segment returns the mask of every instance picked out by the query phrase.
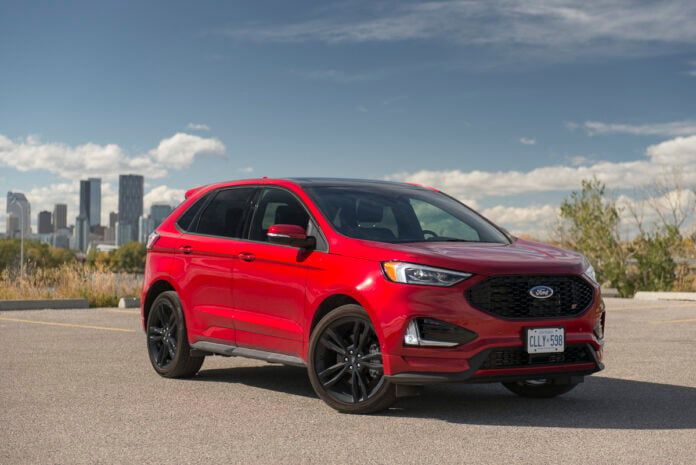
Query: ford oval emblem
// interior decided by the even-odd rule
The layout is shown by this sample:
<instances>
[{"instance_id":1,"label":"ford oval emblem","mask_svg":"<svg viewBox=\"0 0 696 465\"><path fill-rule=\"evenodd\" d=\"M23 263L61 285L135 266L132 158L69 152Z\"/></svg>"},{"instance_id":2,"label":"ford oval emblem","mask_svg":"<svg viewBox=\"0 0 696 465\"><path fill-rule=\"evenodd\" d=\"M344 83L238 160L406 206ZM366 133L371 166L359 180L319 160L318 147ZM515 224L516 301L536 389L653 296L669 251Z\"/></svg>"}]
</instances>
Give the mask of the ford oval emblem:
<instances>
[{"instance_id":1,"label":"ford oval emblem","mask_svg":"<svg viewBox=\"0 0 696 465\"><path fill-rule=\"evenodd\" d=\"M539 299L546 299L551 297L555 293L551 287L541 285L533 287L529 290L529 294L533 297Z\"/></svg>"}]
</instances>

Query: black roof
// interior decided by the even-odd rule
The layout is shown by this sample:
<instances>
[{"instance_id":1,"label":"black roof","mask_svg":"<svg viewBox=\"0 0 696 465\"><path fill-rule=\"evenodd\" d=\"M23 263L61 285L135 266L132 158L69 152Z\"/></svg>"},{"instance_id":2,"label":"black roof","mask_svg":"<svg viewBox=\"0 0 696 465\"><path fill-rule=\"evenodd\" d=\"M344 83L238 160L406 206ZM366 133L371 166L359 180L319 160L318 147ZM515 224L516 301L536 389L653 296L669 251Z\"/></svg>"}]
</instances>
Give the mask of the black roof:
<instances>
[{"instance_id":1,"label":"black roof","mask_svg":"<svg viewBox=\"0 0 696 465\"><path fill-rule=\"evenodd\" d=\"M413 188L424 188L424 187L412 184L401 182L378 180L361 179L339 178L305 177L299 177L295 178L286 178L286 179L304 187L359 187L370 187L379 186Z\"/></svg>"}]
</instances>

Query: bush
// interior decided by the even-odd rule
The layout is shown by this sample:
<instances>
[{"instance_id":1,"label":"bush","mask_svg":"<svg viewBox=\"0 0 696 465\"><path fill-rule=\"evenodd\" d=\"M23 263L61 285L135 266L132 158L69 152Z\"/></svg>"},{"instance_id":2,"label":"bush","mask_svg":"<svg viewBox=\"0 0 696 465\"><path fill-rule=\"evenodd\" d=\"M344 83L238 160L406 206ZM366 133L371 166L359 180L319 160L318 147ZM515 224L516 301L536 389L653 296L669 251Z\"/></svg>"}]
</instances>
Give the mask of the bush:
<instances>
[{"instance_id":1,"label":"bush","mask_svg":"<svg viewBox=\"0 0 696 465\"><path fill-rule=\"evenodd\" d=\"M85 298L89 303L90 307L116 307L121 297L136 297L140 295L142 284L141 280L135 275L126 273L114 273L110 271L85 268L77 263L72 263L53 268L38 268L27 274L22 278L16 270L6 269L0 273L0 299L37 299L60 298Z\"/></svg>"}]
</instances>

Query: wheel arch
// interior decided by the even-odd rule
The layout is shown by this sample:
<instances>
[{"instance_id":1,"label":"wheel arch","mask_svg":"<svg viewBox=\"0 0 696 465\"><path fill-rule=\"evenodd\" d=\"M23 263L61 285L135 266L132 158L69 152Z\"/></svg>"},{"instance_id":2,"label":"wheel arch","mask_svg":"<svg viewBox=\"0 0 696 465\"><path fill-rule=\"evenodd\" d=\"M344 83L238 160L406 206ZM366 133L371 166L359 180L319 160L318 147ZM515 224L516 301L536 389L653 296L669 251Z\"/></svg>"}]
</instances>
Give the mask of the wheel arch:
<instances>
[{"instance_id":1,"label":"wheel arch","mask_svg":"<svg viewBox=\"0 0 696 465\"><path fill-rule=\"evenodd\" d=\"M311 325L307 328L306 339L309 340L317 324L328 314L335 309L347 304L354 304L363 308L367 313L374 326L380 341L384 340L383 329L379 323L374 310L360 294L354 292L350 289L337 289L329 295L325 296L314 312L311 319Z\"/></svg>"},{"instance_id":2,"label":"wheel arch","mask_svg":"<svg viewBox=\"0 0 696 465\"><path fill-rule=\"evenodd\" d=\"M150 308L157 297L162 293L168 291L175 291L174 285L165 280L161 279L156 281L152 284L148 290L143 303L143 328L145 328L150 310Z\"/></svg>"},{"instance_id":3,"label":"wheel arch","mask_svg":"<svg viewBox=\"0 0 696 465\"><path fill-rule=\"evenodd\" d=\"M343 293L338 293L326 297L319 305L313 315L310 327L309 326L308 339L314 330L314 329L321 319L336 308L348 304L354 304L359 305L364 308L363 304L361 303L353 297Z\"/></svg>"}]
</instances>

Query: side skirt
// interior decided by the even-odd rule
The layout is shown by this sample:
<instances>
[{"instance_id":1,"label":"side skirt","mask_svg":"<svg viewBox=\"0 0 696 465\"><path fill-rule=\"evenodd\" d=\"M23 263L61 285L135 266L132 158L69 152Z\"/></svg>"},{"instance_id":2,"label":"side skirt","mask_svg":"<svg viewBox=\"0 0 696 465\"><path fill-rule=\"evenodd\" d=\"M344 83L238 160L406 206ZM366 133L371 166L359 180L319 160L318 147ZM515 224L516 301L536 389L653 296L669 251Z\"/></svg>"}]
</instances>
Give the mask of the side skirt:
<instances>
[{"instance_id":1,"label":"side skirt","mask_svg":"<svg viewBox=\"0 0 696 465\"><path fill-rule=\"evenodd\" d=\"M197 351L226 356L236 356L261 360L271 363L277 363L300 367L306 367L306 363L300 357L255 349L235 346L206 341L199 341L191 344L191 348Z\"/></svg>"}]
</instances>

